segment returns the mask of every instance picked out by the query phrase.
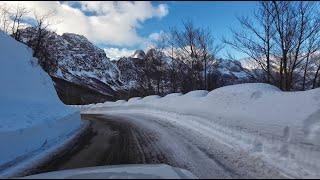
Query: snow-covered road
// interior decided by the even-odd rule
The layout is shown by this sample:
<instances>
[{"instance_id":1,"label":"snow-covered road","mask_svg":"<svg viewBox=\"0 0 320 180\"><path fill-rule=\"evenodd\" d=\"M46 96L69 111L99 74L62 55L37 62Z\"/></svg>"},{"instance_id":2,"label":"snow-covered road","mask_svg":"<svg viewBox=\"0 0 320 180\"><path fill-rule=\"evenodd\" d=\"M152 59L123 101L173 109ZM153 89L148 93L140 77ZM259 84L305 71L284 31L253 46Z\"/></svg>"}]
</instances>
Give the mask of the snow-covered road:
<instances>
[{"instance_id":1,"label":"snow-covered road","mask_svg":"<svg viewBox=\"0 0 320 180\"><path fill-rule=\"evenodd\" d=\"M170 120L170 115L167 113L163 115L167 118L162 118L158 115L154 115L127 111L118 111L114 110L107 114L90 114L84 115L84 118L90 120L91 124L88 130L78 140L76 144L71 146L63 153L55 155L51 160L24 175L29 175L56 170L60 170L107 165L130 164L160 164L164 163L173 166L189 170L195 175L200 178L282 178L286 177L271 166L269 166L258 157L250 156L244 151L239 151L219 137L213 138L203 137L200 132L195 131L190 127L183 126ZM189 122L191 117L185 117L185 121Z\"/></svg>"},{"instance_id":2,"label":"snow-covered road","mask_svg":"<svg viewBox=\"0 0 320 180\"><path fill-rule=\"evenodd\" d=\"M268 165L257 156L248 155L245 151L239 151L218 136L211 138L205 137L198 131L193 131L191 122L190 127L182 126L178 123L170 120L170 116L166 113L164 118L150 114L125 112L121 111L110 111L110 113L98 117L107 121L111 120L124 125L131 135L129 144L135 141L133 146L127 145L126 151L132 151L139 156L137 163L165 163L169 165L186 169L190 171L197 176L201 178L253 178L257 177L262 178L283 178L287 176L280 174L277 169ZM186 117L185 121L190 121L190 117ZM178 117L183 118L183 116Z\"/></svg>"}]
</instances>

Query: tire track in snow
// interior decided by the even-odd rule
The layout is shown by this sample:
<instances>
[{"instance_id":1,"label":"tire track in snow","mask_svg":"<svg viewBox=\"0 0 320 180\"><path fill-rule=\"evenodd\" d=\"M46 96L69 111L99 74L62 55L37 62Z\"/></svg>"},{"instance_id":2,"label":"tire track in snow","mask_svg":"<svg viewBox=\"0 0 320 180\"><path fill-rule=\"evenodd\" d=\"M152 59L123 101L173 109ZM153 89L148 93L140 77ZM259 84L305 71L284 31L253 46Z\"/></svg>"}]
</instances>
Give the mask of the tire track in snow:
<instances>
[{"instance_id":1,"label":"tire track in snow","mask_svg":"<svg viewBox=\"0 0 320 180\"><path fill-rule=\"evenodd\" d=\"M105 117L116 118L129 121L136 124L138 126L143 129L148 129L158 133L161 140L166 140L163 142L159 142L161 147L166 151L166 155L175 163L169 165L187 169L196 175L201 178L252 178L256 177L263 178L284 178L283 174L273 167L262 161L259 156L253 156L244 151L242 151L225 143L218 138L213 138L203 137L202 134L187 127L182 126L178 123L149 114L118 112L110 113ZM178 121L184 121L189 122L187 119L181 119ZM179 152L175 152L178 148Z\"/></svg>"},{"instance_id":2,"label":"tire track in snow","mask_svg":"<svg viewBox=\"0 0 320 180\"><path fill-rule=\"evenodd\" d=\"M45 172L49 171L83 167L107 165L130 164L149 164L164 163L172 166L186 169L190 171L200 178L250 178L255 177L251 174L246 172L239 172L240 170L229 164L222 161L220 155L226 155L220 152L215 154L211 149L206 149L211 146L202 146L206 143L198 142L199 138L189 130L159 119L155 117L150 117L127 115L128 116L115 115L85 115L91 122L91 130L87 133L91 136L84 136L85 142L82 138L78 140L79 144L71 148L59 156L55 156L54 159L48 162L33 173Z\"/></svg>"},{"instance_id":3,"label":"tire track in snow","mask_svg":"<svg viewBox=\"0 0 320 180\"><path fill-rule=\"evenodd\" d=\"M132 117L128 119L117 116L117 117L113 119L121 119L121 121L127 121L136 125L134 126L140 130L136 133L141 137L139 139L143 141L144 145L143 149L145 150L146 159L151 160L151 163L165 163L174 166L187 169L194 173L196 175L201 178L236 178L240 176L226 167L221 163L211 157L202 149L188 140L185 135L189 132L180 131L180 132L172 128L172 126L161 121L157 121L149 120L147 121L143 118L134 118ZM112 116L107 116L108 118L112 118Z\"/></svg>"}]
</instances>

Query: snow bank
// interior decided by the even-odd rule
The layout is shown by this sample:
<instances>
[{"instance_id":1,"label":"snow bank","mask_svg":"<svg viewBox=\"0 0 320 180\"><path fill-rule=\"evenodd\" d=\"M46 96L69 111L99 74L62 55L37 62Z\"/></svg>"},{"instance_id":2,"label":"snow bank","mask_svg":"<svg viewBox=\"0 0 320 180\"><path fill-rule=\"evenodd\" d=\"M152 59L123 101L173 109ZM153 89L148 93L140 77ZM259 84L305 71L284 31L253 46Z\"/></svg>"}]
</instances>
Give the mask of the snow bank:
<instances>
[{"instance_id":1,"label":"snow bank","mask_svg":"<svg viewBox=\"0 0 320 180\"><path fill-rule=\"evenodd\" d=\"M302 92L284 92L273 86L260 83L253 83L228 86L217 89L210 92L200 91L191 92L184 95L175 94L166 96L162 98L155 98L145 101L135 98L135 101L119 103L108 103L99 108L92 106L83 110L83 113L101 113L105 114L120 113L145 114L160 117L164 120L168 120L192 130L202 133L203 138L215 138L238 149L259 157L277 168L284 173L291 177L320 177L320 88Z\"/></svg>"},{"instance_id":2,"label":"snow bank","mask_svg":"<svg viewBox=\"0 0 320 180\"><path fill-rule=\"evenodd\" d=\"M198 90L196 91L192 91L184 95L184 97L202 97L207 95L208 93L208 91L202 90Z\"/></svg>"},{"instance_id":3,"label":"snow bank","mask_svg":"<svg viewBox=\"0 0 320 180\"><path fill-rule=\"evenodd\" d=\"M57 95L52 82L50 78L37 63L37 60L32 57L32 51L25 45L16 41L2 32L0 32L0 81L1 85L0 92L0 142L1 146L0 153L0 171L6 168L14 162L19 161L24 157L43 146L48 146L48 144L53 144L61 140L72 132L80 128L81 124L79 112L74 109L63 104L59 99Z\"/></svg>"},{"instance_id":4,"label":"snow bank","mask_svg":"<svg viewBox=\"0 0 320 180\"><path fill-rule=\"evenodd\" d=\"M161 98L160 96L156 95L149 95L151 96L147 96L142 99L144 101L149 101Z\"/></svg>"},{"instance_id":5,"label":"snow bank","mask_svg":"<svg viewBox=\"0 0 320 180\"><path fill-rule=\"evenodd\" d=\"M133 103L138 101L142 99L141 97L132 97L134 98L130 98L128 101L128 103Z\"/></svg>"},{"instance_id":6,"label":"snow bank","mask_svg":"<svg viewBox=\"0 0 320 180\"><path fill-rule=\"evenodd\" d=\"M172 97L181 96L183 94L181 93L172 93L167 95L163 98L168 98Z\"/></svg>"}]
</instances>

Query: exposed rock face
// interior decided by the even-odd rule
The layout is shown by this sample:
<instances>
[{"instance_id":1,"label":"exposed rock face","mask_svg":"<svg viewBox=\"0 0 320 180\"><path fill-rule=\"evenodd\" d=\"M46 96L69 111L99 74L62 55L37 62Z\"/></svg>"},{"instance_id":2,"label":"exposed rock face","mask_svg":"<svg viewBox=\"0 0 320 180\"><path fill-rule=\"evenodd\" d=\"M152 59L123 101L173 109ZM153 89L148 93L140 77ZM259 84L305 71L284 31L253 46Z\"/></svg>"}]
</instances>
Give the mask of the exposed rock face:
<instances>
[{"instance_id":1,"label":"exposed rock face","mask_svg":"<svg viewBox=\"0 0 320 180\"><path fill-rule=\"evenodd\" d=\"M130 88L135 86L138 80L142 75L142 69L140 68L142 63L141 64L141 59L128 57L122 57L124 58L120 58L119 60L115 62L121 73L121 80L127 88Z\"/></svg>"},{"instance_id":2,"label":"exposed rock face","mask_svg":"<svg viewBox=\"0 0 320 180\"><path fill-rule=\"evenodd\" d=\"M42 55L39 59L43 62L42 66L54 80L62 79L73 84L84 86L99 94L107 98L115 99L122 85L118 68L106 57L105 52L88 41L88 39L83 36L69 33L66 33L61 36L53 32L48 32L47 30L42 49ZM33 28L27 28L21 32L21 41L25 43L35 50L34 42L36 38L36 30ZM58 93L65 93L61 91L67 91L68 86L63 85L64 88L57 88ZM56 88L59 84L63 81L56 81Z\"/></svg>"}]
</instances>

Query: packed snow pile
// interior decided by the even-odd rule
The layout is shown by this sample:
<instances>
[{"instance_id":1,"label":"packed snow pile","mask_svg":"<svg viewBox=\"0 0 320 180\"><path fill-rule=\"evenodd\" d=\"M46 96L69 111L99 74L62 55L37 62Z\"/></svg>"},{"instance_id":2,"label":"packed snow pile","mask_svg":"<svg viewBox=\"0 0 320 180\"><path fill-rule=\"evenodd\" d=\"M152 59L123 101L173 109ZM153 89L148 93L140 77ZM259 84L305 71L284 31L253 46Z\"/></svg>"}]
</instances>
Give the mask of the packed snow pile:
<instances>
[{"instance_id":1,"label":"packed snow pile","mask_svg":"<svg viewBox=\"0 0 320 180\"><path fill-rule=\"evenodd\" d=\"M80 113L72 108L65 105L59 100L51 80L47 73L38 65L37 60L32 57L32 50L25 45L16 41L4 33L0 31L0 81L1 85L0 92L0 142L1 146L0 151L0 172L13 164L20 162L26 158L30 158L33 153L43 147L49 147L69 136L80 128L81 124L80 117Z\"/></svg>"},{"instance_id":2,"label":"packed snow pile","mask_svg":"<svg viewBox=\"0 0 320 180\"><path fill-rule=\"evenodd\" d=\"M107 102L103 104L81 106L83 113L87 113L108 114L112 115L123 114L131 115L138 114L148 115L150 120L154 117L171 122L175 125L189 129L190 133L195 132L201 134L199 140L206 139L214 139L235 149L239 152L245 152L255 157L263 159L266 163L274 167L289 177L320 177L320 88L302 92L284 92L273 86L260 83L250 83L223 87L210 92L204 91L194 91L183 95L179 93L171 94L161 98L155 96L142 98L134 98L127 101Z\"/></svg>"}]
</instances>

